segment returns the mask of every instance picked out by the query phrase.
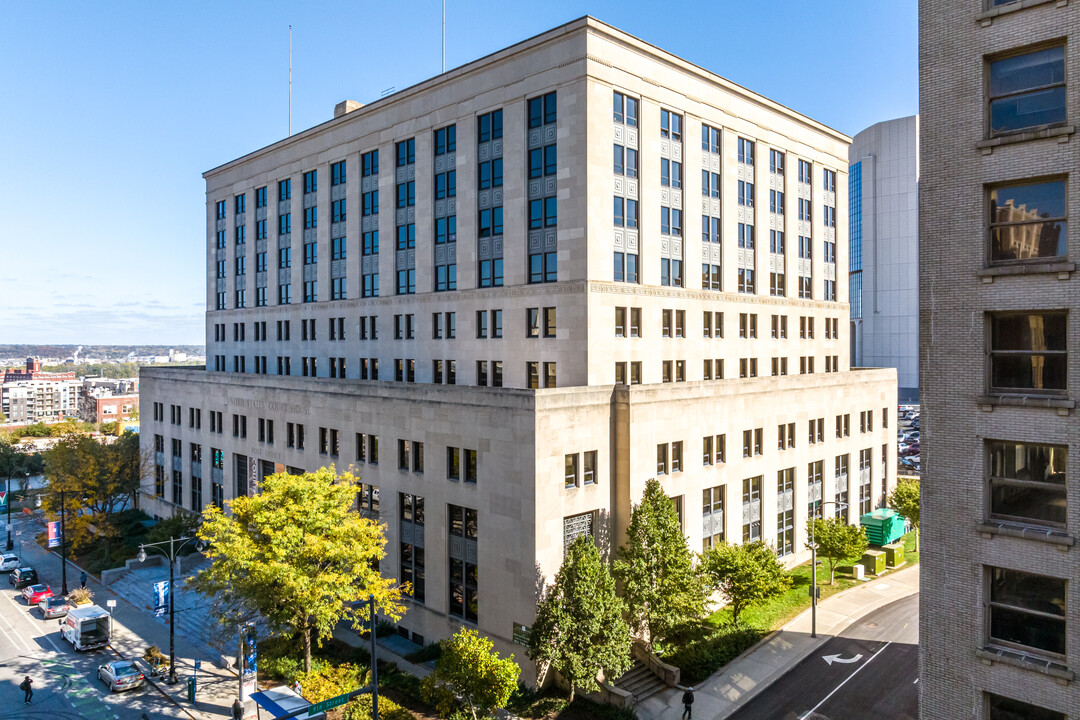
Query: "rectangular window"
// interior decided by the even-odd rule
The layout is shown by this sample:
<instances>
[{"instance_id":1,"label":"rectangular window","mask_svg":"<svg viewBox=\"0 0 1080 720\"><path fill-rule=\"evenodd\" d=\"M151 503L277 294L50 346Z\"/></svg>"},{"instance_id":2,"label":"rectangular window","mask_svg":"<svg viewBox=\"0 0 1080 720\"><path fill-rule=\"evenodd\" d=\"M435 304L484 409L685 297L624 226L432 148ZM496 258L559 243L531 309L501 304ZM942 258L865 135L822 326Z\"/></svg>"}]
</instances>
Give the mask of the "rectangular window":
<instances>
[{"instance_id":1,"label":"rectangular window","mask_svg":"<svg viewBox=\"0 0 1080 720\"><path fill-rule=\"evenodd\" d=\"M990 391L1007 392L1030 392L1048 394L1061 394L1067 389L1067 314L1063 312L1040 312L1042 313L990 315L991 332Z\"/></svg>"},{"instance_id":2,"label":"rectangular window","mask_svg":"<svg viewBox=\"0 0 1080 720\"><path fill-rule=\"evenodd\" d=\"M754 142L740 137L737 142L737 153L738 161L750 165L754 165Z\"/></svg>"},{"instance_id":3,"label":"rectangular window","mask_svg":"<svg viewBox=\"0 0 1080 720\"><path fill-rule=\"evenodd\" d=\"M988 619L988 640L993 643L1063 658L1066 650L1066 580L1003 568L987 567L987 580L989 587L987 609Z\"/></svg>"},{"instance_id":4,"label":"rectangular window","mask_svg":"<svg viewBox=\"0 0 1080 720\"><path fill-rule=\"evenodd\" d=\"M400 542L400 578L402 582L411 584L413 600L423 603L426 595L425 576L425 550L423 546L423 529L425 517L424 497L399 493L399 522L401 529L400 536L410 538L414 542Z\"/></svg>"},{"instance_id":5,"label":"rectangular window","mask_svg":"<svg viewBox=\"0 0 1080 720\"><path fill-rule=\"evenodd\" d=\"M763 476L744 479L742 485L743 543L761 540L761 493Z\"/></svg>"},{"instance_id":6,"label":"rectangular window","mask_svg":"<svg viewBox=\"0 0 1080 720\"><path fill-rule=\"evenodd\" d=\"M682 116L667 110L661 110L661 138L669 138L674 141L681 142L681 136Z\"/></svg>"},{"instance_id":7,"label":"rectangular window","mask_svg":"<svg viewBox=\"0 0 1080 720\"><path fill-rule=\"evenodd\" d=\"M346 176L346 162L345 160L330 165L332 180L331 184L334 186L345 184L347 179Z\"/></svg>"},{"instance_id":8,"label":"rectangular window","mask_svg":"<svg viewBox=\"0 0 1080 720\"><path fill-rule=\"evenodd\" d=\"M566 454L564 461L564 488L577 487L579 484L579 467L578 462L579 458L578 454Z\"/></svg>"},{"instance_id":9,"label":"rectangular window","mask_svg":"<svg viewBox=\"0 0 1080 720\"><path fill-rule=\"evenodd\" d=\"M478 575L477 566L465 558L476 556L475 545L477 538L477 510L453 505L448 505L449 522L448 529L450 553L449 562L449 614L473 623L478 623ZM465 548L473 544L472 553Z\"/></svg>"},{"instance_id":10,"label":"rectangular window","mask_svg":"<svg viewBox=\"0 0 1080 720\"><path fill-rule=\"evenodd\" d=\"M989 514L992 519L1054 527L1066 527L1067 501L1066 489L1067 447L1061 446L995 441L988 441L989 465Z\"/></svg>"},{"instance_id":11,"label":"rectangular window","mask_svg":"<svg viewBox=\"0 0 1080 720\"><path fill-rule=\"evenodd\" d=\"M990 261L996 263L1062 257L1066 255L1067 230L1066 219L1066 182L1062 179L1000 186L989 189Z\"/></svg>"},{"instance_id":12,"label":"rectangular window","mask_svg":"<svg viewBox=\"0 0 1080 720\"><path fill-rule=\"evenodd\" d=\"M725 485L703 489L703 551L724 541L724 505Z\"/></svg>"},{"instance_id":13,"label":"rectangular window","mask_svg":"<svg viewBox=\"0 0 1080 720\"><path fill-rule=\"evenodd\" d=\"M990 693L985 693L988 720L1068 720L1064 713L1051 710L1024 702ZM1003 4L1000 0L992 0L993 5Z\"/></svg>"},{"instance_id":14,"label":"rectangular window","mask_svg":"<svg viewBox=\"0 0 1080 720\"><path fill-rule=\"evenodd\" d=\"M989 62L988 98L990 135L994 136L1030 128L1059 124L1066 122L1065 46L1061 45L1026 53L1014 55Z\"/></svg>"},{"instance_id":15,"label":"rectangular window","mask_svg":"<svg viewBox=\"0 0 1080 720\"><path fill-rule=\"evenodd\" d=\"M669 447L667 443L662 443L657 445L656 458L657 456L657 466L656 475L664 475L668 473L668 453Z\"/></svg>"}]
</instances>

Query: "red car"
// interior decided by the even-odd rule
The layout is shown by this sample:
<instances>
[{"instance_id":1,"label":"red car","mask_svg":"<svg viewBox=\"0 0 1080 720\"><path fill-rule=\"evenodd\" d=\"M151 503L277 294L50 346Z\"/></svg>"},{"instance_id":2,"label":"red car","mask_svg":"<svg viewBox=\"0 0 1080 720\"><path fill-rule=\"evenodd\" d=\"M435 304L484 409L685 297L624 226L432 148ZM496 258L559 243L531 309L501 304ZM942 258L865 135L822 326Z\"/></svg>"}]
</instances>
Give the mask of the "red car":
<instances>
[{"instance_id":1,"label":"red car","mask_svg":"<svg viewBox=\"0 0 1080 720\"><path fill-rule=\"evenodd\" d=\"M54 597L50 587L44 584L37 584L28 586L22 589L22 595L29 606L37 605L42 599Z\"/></svg>"}]
</instances>

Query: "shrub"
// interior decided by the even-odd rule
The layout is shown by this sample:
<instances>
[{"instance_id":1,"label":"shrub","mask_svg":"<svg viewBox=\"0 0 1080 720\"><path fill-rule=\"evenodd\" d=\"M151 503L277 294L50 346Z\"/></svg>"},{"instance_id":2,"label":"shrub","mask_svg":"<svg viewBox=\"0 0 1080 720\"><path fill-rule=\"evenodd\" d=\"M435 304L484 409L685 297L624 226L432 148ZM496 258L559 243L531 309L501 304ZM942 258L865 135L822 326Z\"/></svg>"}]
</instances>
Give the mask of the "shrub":
<instances>
[{"instance_id":1,"label":"shrub","mask_svg":"<svg viewBox=\"0 0 1080 720\"><path fill-rule=\"evenodd\" d=\"M68 593L68 599L74 603L79 604L92 601L93 592L88 588L79 587Z\"/></svg>"},{"instance_id":2,"label":"shrub","mask_svg":"<svg viewBox=\"0 0 1080 720\"><path fill-rule=\"evenodd\" d=\"M438 642L432 642L420 649L404 656L406 660L418 664L436 660L442 655L442 645Z\"/></svg>"},{"instance_id":3,"label":"shrub","mask_svg":"<svg viewBox=\"0 0 1080 720\"><path fill-rule=\"evenodd\" d=\"M743 628L737 629L730 627L709 630L703 627L694 636L686 635L681 638L683 642L673 645L673 651L663 657L665 661L679 668L681 672L680 679L684 685L696 685L703 681L758 642L766 634L762 630L754 628Z\"/></svg>"},{"instance_id":4,"label":"shrub","mask_svg":"<svg viewBox=\"0 0 1080 720\"><path fill-rule=\"evenodd\" d=\"M305 699L315 703L358 689L366 684L367 671L350 663L335 665L327 663L316 666L309 672L299 674L296 678L301 684Z\"/></svg>"},{"instance_id":5,"label":"shrub","mask_svg":"<svg viewBox=\"0 0 1080 720\"><path fill-rule=\"evenodd\" d=\"M342 715L343 720L371 720L372 714L372 698L370 693L356 697L346 705ZM380 720L415 720L415 716L410 712L387 698L380 696L379 701L379 714Z\"/></svg>"}]
</instances>

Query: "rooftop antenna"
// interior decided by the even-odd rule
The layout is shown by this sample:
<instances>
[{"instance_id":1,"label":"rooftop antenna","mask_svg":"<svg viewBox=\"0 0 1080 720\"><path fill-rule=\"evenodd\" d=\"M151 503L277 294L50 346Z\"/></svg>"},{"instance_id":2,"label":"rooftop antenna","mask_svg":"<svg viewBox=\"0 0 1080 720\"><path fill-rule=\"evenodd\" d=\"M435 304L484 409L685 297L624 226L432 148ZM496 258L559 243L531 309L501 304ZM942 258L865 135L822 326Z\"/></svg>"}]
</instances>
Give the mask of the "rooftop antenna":
<instances>
[{"instance_id":1,"label":"rooftop antenna","mask_svg":"<svg viewBox=\"0 0 1080 720\"><path fill-rule=\"evenodd\" d=\"M443 0L442 5L442 72L445 73L445 31L446 9L446 2Z\"/></svg>"},{"instance_id":2,"label":"rooftop antenna","mask_svg":"<svg viewBox=\"0 0 1080 720\"><path fill-rule=\"evenodd\" d=\"M292 27L290 23L289 28L289 81L288 88L289 92L288 103L288 135L291 136L291 113L292 91Z\"/></svg>"}]
</instances>

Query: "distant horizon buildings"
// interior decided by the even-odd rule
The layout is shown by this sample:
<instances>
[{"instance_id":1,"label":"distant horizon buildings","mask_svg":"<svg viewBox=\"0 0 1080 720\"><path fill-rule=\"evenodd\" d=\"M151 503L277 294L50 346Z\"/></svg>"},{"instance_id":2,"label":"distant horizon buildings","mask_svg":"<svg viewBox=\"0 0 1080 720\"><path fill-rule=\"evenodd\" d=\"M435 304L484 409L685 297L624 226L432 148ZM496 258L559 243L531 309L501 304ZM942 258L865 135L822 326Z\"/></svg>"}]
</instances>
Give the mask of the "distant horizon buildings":
<instances>
[{"instance_id":1,"label":"distant horizon buildings","mask_svg":"<svg viewBox=\"0 0 1080 720\"><path fill-rule=\"evenodd\" d=\"M24 369L4 369L0 375L0 410L10 423L54 422L77 415L81 384L76 378L74 372L42 372L40 360L28 356L25 361Z\"/></svg>"},{"instance_id":2,"label":"distant horizon buildings","mask_svg":"<svg viewBox=\"0 0 1080 720\"><path fill-rule=\"evenodd\" d=\"M849 294L851 325L851 365L858 367L893 367L897 369L898 398L901 403L919 402L918 323L919 294L918 281L918 192L919 170L918 139L919 117L915 115L877 123L854 136L849 151Z\"/></svg>"}]
</instances>

